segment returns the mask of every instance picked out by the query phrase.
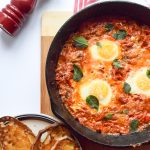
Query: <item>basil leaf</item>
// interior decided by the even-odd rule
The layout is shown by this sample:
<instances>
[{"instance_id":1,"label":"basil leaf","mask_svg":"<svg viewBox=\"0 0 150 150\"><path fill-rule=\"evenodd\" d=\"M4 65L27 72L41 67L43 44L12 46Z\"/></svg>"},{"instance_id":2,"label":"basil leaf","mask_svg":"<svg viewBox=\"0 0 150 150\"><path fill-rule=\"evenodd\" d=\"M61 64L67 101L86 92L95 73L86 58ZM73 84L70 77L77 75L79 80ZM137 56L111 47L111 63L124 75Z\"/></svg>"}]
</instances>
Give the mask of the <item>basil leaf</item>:
<instances>
[{"instance_id":1,"label":"basil leaf","mask_svg":"<svg viewBox=\"0 0 150 150\"><path fill-rule=\"evenodd\" d=\"M75 37L74 40L74 45L78 48L84 48L88 47L88 42L84 37L80 36L79 37Z\"/></svg>"},{"instance_id":2,"label":"basil leaf","mask_svg":"<svg viewBox=\"0 0 150 150\"><path fill-rule=\"evenodd\" d=\"M133 119L130 123L130 131L133 132L137 130L139 125L139 120L137 119Z\"/></svg>"},{"instance_id":3,"label":"basil leaf","mask_svg":"<svg viewBox=\"0 0 150 150\"><path fill-rule=\"evenodd\" d=\"M146 72L147 77L150 78L150 67Z\"/></svg>"},{"instance_id":4,"label":"basil leaf","mask_svg":"<svg viewBox=\"0 0 150 150\"><path fill-rule=\"evenodd\" d=\"M86 102L90 107L95 109L98 110L99 106L99 102L97 98L95 96L91 95L90 95L86 98Z\"/></svg>"},{"instance_id":5,"label":"basil leaf","mask_svg":"<svg viewBox=\"0 0 150 150\"><path fill-rule=\"evenodd\" d=\"M123 86L123 89L126 94L129 94L131 90L131 87L126 81Z\"/></svg>"},{"instance_id":6,"label":"basil leaf","mask_svg":"<svg viewBox=\"0 0 150 150\"><path fill-rule=\"evenodd\" d=\"M114 25L110 23L107 23L105 26L105 31L108 32L114 29Z\"/></svg>"},{"instance_id":7,"label":"basil leaf","mask_svg":"<svg viewBox=\"0 0 150 150\"><path fill-rule=\"evenodd\" d=\"M121 30L117 31L114 35L113 33L113 38L115 38L117 40L122 40L127 36L127 32L124 30Z\"/></svg>"},{"instance_id":8,"label":"basil leaf","mask_svg":"<svg viewBox=\"0 0 150 150\"><path fill-rule=\"evenodd\" d=\"M104 120L108 120L112 119L113 115L114 114L110 113L108 114L103 118Z\"/></svg>"},{"instance_id":9,"label":"basil leaf","mask_svg":"<svg viewBox=\"0 0 150 150\"><path fill-rule=\"evenodd\" d=\"M126 109L124 110L123 110L119 113L124 114L128 114L129 112L130 111Z\"/></svg>"},{"instance_id":10,"label":"basil leaf","mask_svg":"<svg viewBox=\"0 0 150 150\"><path fill-rule=\"evenodd\" d=\"M100 42L97 42L96 45L97 47L102 48L102 46Z\"/></svg>"},{"instance_id":11,"label":"basil leaf","mask_svg":"<svg viewBox=\"0 0 150 150\"><path fill-rule=\"evenodd\" d=\"M119 59L115 59L114 61L113 59L113 64L115 68L122 69L123 67L118 60Z\"/></svg>"},{"instance_id":12,"label":"basil leaf","mask_svg":"<svg viewBox=\"0 0 150 150\"><path fill-rule=\"evenodd\" d=\"M78 66L74 64L73 67L73 73L74 71L73 76L73 80L78 82L79 81L80 81L83 76L82 70L81 70L79 66L78 68Z\"/></svg>"}]
</instances>

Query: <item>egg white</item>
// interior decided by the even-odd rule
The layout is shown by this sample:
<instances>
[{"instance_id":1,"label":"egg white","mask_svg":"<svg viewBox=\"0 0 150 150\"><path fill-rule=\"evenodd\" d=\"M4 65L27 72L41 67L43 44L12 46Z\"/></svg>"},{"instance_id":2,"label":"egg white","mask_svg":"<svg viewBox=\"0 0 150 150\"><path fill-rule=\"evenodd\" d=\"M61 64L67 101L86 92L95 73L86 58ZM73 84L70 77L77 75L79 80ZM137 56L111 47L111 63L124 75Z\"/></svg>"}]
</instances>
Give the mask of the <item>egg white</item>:
<instances>
[{"instance_id":1,"label":"egg white","mask_svg":"<svg viewBox=\"0 0 150 150\"><path fill-rule=\"evenodd\" d=\"M120 48L120 47L116 42L104 39L102 40L99 41L99 42L101 46L102 47L100 47L95 44L90 47L89 50L92 58L96 60L106 61L108 62L112 61L118 57L119 56ZM110 52L110 50L109 50L111 47L112 54L110 58L106 58L102 56L101 57L100 51L103 51L104 52L106 56L111 54L109 54ZM109 48L108 50L107 47L109 47Z\"/></svg>"},{"instance_id":2,"label":"egg white","mask_svg":"<svg viewBox=\"0 0 150 150\"><path fill-rule=\"evenodd\" d=\"M110 103L112 95L112 91L110 86L106 81L98 79L94 79L96 80L92 80L84 83L80 85L80 87L79 91L80 95L83 100L87 100L86 99L89 95L93 95L94 96L99 100L100 107L102 106L106 106ZM102 93L102 92L106 92L107 93ZM105 97L101 96L104 95L105 95Z\"/></svg>"},{"instance_id":3,"label":"egg white","mask_svg":"<svg viewBox=\"0 0 150 150\"><path fill-rule=\"evenodd\" d=\"M144 67L140 69L139 70L130 72L128 78L127 77L126 81L131 87L131 92L129 93L136 94L142 94L149 97L150 95L150 79L147 77L146 72L148 69L147 67ZM139 87L139 83L138 85L137 83L140 81L144 81L143 83L140 84L142 87ZM144 86L144 87L148 88L145 90L142 88ZM145 81L143 80L147 80ZM143 84L145 85L142 85Z\"/></svg>"}]
</instances>

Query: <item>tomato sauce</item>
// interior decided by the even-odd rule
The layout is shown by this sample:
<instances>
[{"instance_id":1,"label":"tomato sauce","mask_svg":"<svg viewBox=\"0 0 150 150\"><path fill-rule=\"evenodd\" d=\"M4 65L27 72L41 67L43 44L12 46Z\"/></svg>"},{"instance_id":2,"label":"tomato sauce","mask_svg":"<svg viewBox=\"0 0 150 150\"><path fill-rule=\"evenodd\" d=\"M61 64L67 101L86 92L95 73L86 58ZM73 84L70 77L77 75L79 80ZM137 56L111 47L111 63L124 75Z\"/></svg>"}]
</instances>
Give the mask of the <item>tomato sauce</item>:
<instances>
[{"instance_id":1,"label":"tomato sauce","mask_svg":"<svg viewBox=\"0 0 150 150\"><path fill-rule=\"evenodd\" d=\"M58 84L61 97L63 102L71 114L83 125L91 129L92 130L107 134L127 134L133 131L141 131L150 124L150 96L144 94L139 92L131 93L127 93L124 91L123 84L125 83L131 72L135 72L139 69L145 67L150 68L150 26L140 24L130 19L124 18L110 17L106 17L101 19L97 18L84 22L79 28L77 32L72 34L66 42L62 50L57 67L56 72L56 80ZM93 79L97 78L105 80L108 82L112 90L111 102L107 106L103 107L101 111L98 111L88 106L85 100L82 99L78 91L79 87L83 82L88 81L89 78ZM115 65L114 66L113 61L105 62L107 61L100 61L94 60L89 52L89 48L98 41L100 41L103 39L111 40L116 43L121 49L118 55ZM74 37L84 37L88 42L88 46L84 48L80 48L74 44ZM83 71L83 76L81 80L77 82L73 79L74 75L74 71L73 64L76 64ZM115 66L116 64L121 66L120 68Z\"/></svg>"}]
</instances>

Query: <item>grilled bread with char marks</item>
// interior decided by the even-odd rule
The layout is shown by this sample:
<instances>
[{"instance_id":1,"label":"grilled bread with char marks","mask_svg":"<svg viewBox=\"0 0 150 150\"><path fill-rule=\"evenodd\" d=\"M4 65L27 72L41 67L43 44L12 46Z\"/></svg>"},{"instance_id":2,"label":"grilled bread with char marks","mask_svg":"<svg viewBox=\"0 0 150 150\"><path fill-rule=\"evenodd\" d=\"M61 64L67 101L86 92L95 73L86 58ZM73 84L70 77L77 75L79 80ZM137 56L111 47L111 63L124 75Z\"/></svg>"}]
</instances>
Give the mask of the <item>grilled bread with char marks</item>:
<instances>
[{"instance_id":1,"label":"grilled bread with char marks","mask_svg":"<svg viewBox=\"0 0 150 150\"><path fill-rule=\"evenodd\" d=\"M69 130L63 125L53 124L54 125L50 126L47 128L41 131L40 131L34 144L32 148L32 150L80 150L80 149L74 138L71 134Z\"/></svg>"},{"instance_id":2,"label":"grilled bread with char marks","mask_svg":"<svg viewBox=\"0 0 150 150\"><path fill-rule=\"evenodd\" d=\"M3 117L1 118L0 119L0 150L30 150L32 145L35 141L35 136L31 130L27 126L16 119L12 117Z\"/></svg>"}]
</instances>

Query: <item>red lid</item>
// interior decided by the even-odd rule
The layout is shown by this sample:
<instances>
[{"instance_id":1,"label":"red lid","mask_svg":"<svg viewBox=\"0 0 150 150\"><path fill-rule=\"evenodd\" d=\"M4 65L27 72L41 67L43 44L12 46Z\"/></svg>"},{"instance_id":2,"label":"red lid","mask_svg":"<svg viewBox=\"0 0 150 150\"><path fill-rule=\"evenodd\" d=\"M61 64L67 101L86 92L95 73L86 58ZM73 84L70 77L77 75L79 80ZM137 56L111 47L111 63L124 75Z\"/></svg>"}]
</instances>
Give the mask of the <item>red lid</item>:
<instances>
[{"instance_id":1,"label":"red lid","mask_svg":"<svg viewBox=\"0 0 150 150\"><path fill-rule=\"evenodd\" d=\"M37 0L21 0L23 1L19 0L11 0L11 5L13 5L17 7L23 15L27 15L31 13L33 10L36 4Z\"/></svg>"}]
</instances>

